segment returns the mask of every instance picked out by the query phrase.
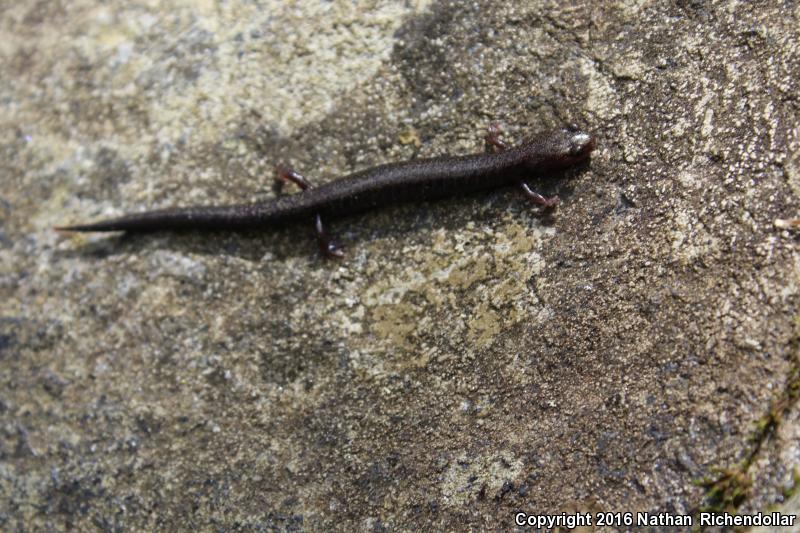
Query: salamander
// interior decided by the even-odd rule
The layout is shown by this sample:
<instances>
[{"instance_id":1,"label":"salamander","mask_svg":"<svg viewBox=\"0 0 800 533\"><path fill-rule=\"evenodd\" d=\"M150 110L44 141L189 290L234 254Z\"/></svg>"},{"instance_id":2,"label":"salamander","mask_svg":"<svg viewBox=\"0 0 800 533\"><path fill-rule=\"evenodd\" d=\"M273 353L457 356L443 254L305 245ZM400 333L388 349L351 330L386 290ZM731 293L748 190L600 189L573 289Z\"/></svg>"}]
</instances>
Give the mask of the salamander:
<instances>
[{"instance_id":1,"label":"salamander","mask_svg":"<svg viewBox=\"0 0 800 533\"><path fill-rule=\"evenodd\" d=\"M500 138L500 126L491 124L484 139L493 151L473 155L447 156L380 165L353 173L319 187L312 187L309 181L286 165L277 165L277 178L298 185L303 193L282 196L267 202L237 205L178 207L136 213L97 222L57 227L58 231L91 232L107 232L114 231L139 232L186 229L195 230L231 230L267 227L295 220L314 220L319 243L323 254L330 257L342 257L342 247L325 229L322 220L361 212L389 204L413 201L425 201L514 184L533 203L545 209L555 207L560 199L556 196L547 198L532 190L525 180L532 176L558 172L588 159L596 144L594 136L573 125L537 134L518 146L511 147Z\"/></svg>"}]
</instances>

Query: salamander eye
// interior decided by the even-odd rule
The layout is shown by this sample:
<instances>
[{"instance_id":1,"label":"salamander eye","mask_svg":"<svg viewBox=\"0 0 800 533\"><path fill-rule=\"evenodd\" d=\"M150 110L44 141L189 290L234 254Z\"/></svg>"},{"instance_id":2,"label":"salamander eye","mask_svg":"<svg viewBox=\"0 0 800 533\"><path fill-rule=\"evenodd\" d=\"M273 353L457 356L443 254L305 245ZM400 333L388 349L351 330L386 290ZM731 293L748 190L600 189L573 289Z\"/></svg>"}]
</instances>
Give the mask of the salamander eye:
<instances>
[{"instance_id":1,"label":"salamander eye","mask_svg":"<svg viewBox=\"0 0 800 533\"><path fill-rule=\"evenodd\" d=\"M569 123L567 126L567 130L570 132L577 132L579 131L579 127L574 123Z\"/></svg>"}]
</instances>

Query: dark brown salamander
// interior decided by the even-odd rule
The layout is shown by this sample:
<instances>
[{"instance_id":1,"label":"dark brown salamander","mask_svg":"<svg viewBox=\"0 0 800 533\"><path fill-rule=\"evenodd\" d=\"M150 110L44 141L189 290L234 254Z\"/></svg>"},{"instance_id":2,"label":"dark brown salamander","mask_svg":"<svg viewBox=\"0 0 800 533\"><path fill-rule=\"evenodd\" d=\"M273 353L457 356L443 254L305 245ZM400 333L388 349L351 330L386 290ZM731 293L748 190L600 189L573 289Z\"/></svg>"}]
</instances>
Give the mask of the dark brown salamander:
<instances>
[{"instance_id":1,"label":"dark brown salamander","mask_svg":"<svg viewBox=\"0 0 800 533\"><path fill-rule=\"evenodd\" d=\"M340 246L326 232L322 223L322 217L335 217L360 212L389 204L419 200L428 200L508 185L516 184L530 201L547 209L558 204L558 197L546 198L530 189L524 178L565 169L587 159L595 146L595 138L573 125L537 135L517 147L510 147L501 140L499 126L491 125L485 140L495 148L495 152L463 156L447 156L381 165L354 173L314 189L305 178L282 164L277 167L278 178L295 183L305 192L299 194L283 196L268 202L238 205L171 208L127 215L104 221L55 228L64 231L96 232L115 231L137 232L184 229L240 229L271 226L286 221L316 218L316 229L323 254L330 256L342 256Z\"/></svg>"}]
</instances>

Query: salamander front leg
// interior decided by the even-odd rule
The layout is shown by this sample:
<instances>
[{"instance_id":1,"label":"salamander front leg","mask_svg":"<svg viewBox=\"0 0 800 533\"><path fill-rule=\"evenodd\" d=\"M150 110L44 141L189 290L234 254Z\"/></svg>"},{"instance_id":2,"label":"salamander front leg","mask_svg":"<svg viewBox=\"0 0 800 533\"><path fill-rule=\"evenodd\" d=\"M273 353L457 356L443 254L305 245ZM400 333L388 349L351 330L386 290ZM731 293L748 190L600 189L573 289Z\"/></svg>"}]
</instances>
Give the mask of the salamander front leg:
<instances>
[{"instance_id":1,"label":"salamander front leg","mask_svg":"<svg viewBox=\"0 0 800 533\"><path fill-rule=\"evenodd\" d=\"M548 198L531 189L529 185L524 181L520 180L518 186L527 199L533 203L546 209L554 208L561 200L556 196ZM493 147L496 152L506 151L510 146L506 142L501 139L502 132L502 128L498 122L492 122L487 128L487 132L484 138L487 145Z\"/></svg>"},{"instance_id":2,"label":"salamander front leg","mask_svg":"<svg viewBox=\"0 0 800 533\"><path fill-rule=\"evenodd\" d=\"M553 196L548 198L531 189L529 185L524 181L521 180L517 182L520 189L527 199L533 203L546 209L552 208L556 206L561 202L558 196Z\"/></svg>"},{"instance_id":3,"label":"salamander front leg","mask_svg":"<svg viewBox=\"0 0 800 533\"><path fill-rule=\"evenodd\" d=\"M486 134L484 137L486 144L494 148L496 152L507 150L510 146L506 142L501 139L502 132L502 128L500 124L496 122L493 122L488 125Z\"/></svg>"},{"instance_id":4,"label":"salamander front leg","mask_svg":"<svg viewBox=\"0 0 800 533\"><path fill-rule=\"evenodd\" d=\"M320 250L323 255L328 258L342 258L344 255L342 247L338 241L328 233L323 224L320 214L317 214L315 218L315 229ZM276 165L276 179L293 183L303 191L313 188L311 183L304 177L283 163Z\"/></svg>"}]
</instances>

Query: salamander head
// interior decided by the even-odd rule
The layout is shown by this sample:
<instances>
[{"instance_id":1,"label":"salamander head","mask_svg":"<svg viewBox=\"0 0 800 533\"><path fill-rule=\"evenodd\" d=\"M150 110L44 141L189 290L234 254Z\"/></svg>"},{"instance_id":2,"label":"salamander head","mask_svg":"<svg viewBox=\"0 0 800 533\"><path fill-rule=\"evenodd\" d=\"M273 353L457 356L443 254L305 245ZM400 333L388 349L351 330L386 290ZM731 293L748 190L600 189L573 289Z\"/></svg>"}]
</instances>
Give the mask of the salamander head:
<instances>
[{"instance_id":1,"label":"salamander head","mask_svg":"<svg viewBox=\"0 0 800 533\"><path fill-rule=\"evenodd\" d=\"M575 124L571 124L565 128L557 129L543 135L536 141L530 144L535 147L537 157L532 157L529 164L539 170L561 170L577 164L587 159L596 146L596 140L592 135L580 129Z\"/></svg>"}]
</instances>

